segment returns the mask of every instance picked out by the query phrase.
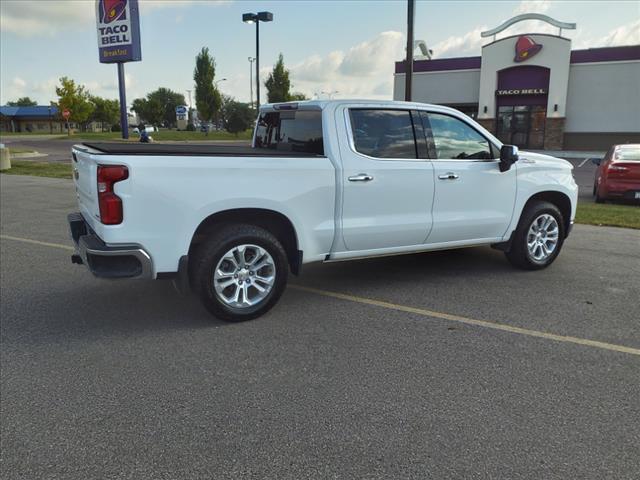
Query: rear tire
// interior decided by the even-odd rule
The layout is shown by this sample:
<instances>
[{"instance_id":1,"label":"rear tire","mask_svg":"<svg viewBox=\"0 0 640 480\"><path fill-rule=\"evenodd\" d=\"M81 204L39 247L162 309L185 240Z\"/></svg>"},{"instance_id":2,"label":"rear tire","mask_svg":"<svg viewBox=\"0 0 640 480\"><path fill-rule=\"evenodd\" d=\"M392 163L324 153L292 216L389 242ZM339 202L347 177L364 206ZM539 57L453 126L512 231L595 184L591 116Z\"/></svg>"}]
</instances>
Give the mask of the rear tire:
<instances>
[{"instance_id":1,"label":"rear tire","mask_svg":"<svg viewBox=\"0 0 640 480\"><path fill-rule=\"evenodd\" d=\"M536 270L548 267L557 257L562 247L565 236L565 224L562 214L555 204L543 201L534 201L526 206L522 214L517 228L514 234L510 251L504 253L511 264L519 268L529 270Z\"/></svg>"},{"instance_id":2,"label":"rear tire","mask_svg":"<svg viewBox=\"0 0 640 480\"><path fill-rule=\"evenodd\" d=\"M594 185L594 197L595 203L596 203L600 204L605 203L605 198L601 197L599 194L599 189L597 185Z\"/></svg>"},{"instance_id":3,"label":"rear tire","mask_svg":"<svg viewBox=\"0 0 640 480\"><path fill-rule=\"evenodd\" d=\"M209 235L197 249L190 267L192 286L209 312L221 320L235 322L253 319L263 315L277 303L286 286L288 274L288 265L284 249L276 237L265 229L251 225L237 224L225 226L220 230Z\"/></svg>"}]
</instances>

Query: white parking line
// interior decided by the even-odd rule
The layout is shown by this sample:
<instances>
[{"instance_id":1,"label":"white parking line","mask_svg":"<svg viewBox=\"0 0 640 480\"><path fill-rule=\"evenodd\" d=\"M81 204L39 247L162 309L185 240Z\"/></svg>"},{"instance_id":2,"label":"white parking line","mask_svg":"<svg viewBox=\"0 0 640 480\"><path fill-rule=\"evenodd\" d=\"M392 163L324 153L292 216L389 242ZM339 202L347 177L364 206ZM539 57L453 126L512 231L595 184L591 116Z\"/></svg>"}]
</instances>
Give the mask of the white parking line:
<instances>
[{"instance_id":1,"label":"white parking line","mask_svg":"<svg viewBox=\"0 0 640 480\"><path fill-rule=\"evenodd\" d=\"M33 244L55 248L63 249L72 251L75 250L72 246L53 243L45 242L40 241L36 240L6 235L0 235L0 239L11 240L20 242Z\"/></svg>"},{"instance_id":2,"label":"white parking line","mask_svg":"<svg viewBox=\"0 0 640 480\"><path fill-rule=\"evenodd\" d=\"M587 158L585 159L579 164L577 168L581 168L586 162L590 160L591 159Z\"/></svg>"},{"instance_id":3,"label":"white parking line","mask_svg":"<svg viewBox=\"0 0 640 480\"><path fill-rule=\"evenodd\" d=\"M573 344L634 355L640 355L640 349L593 340L576 337L561 335L518 327L491 321L479 320L452 314L419 308L373 299L324 290L298 285L289 285L293 289L324 296L386 309L394 310L427 317L436 318L459 323L532 337L540 338L553 341Z\"/></svg>"}]
</instances>

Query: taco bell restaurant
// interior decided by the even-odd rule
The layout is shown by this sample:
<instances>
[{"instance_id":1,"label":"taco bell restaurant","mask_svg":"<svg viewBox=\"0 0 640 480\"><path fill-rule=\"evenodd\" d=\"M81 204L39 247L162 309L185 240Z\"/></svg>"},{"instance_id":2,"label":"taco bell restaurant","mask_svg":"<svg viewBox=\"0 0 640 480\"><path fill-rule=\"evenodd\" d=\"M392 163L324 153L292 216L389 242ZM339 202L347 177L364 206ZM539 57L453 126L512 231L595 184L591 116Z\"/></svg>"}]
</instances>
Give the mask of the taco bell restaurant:
<instances>
[{"instance_id":1,"label":"taco bell restaurant","mask_svg":"<svg viewBox=\"0 0 640 480\"><path fill-rule=\"evenodd\" d=\"M445 105L458 109L475 119L503 142L534 150L590 150L605 151L614 143L640 143L640 45L571 50L571 40L562 36L563 29L575 29L575 24L560 22L541 14L524 14L506 21L497 28L481 33L490 39L482 48L482 55L477 57L431 59L415 57L412 90L412 101ZM496 34L521 20L543 20L559 29L557 35L532 33L495 39ZM395 63L394 100L403 100L405 87L405 61Z\"/></svg>"}]
</instances>

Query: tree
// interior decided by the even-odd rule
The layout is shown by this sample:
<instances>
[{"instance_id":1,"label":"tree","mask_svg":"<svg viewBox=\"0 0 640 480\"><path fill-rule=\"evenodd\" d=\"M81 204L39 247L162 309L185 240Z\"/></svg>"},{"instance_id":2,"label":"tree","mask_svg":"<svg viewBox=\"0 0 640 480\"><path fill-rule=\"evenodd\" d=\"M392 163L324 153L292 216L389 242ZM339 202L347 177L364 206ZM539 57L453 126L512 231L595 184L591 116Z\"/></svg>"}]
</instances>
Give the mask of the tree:
<instances>
[{"instance_id":1,"label":"tree","mask_svg":"<svg viewBox=\"0 0 640 480\"><path fill-rule=\"evenodd\" d=\"M155 125L159 125L162 121L164 117L164 106L155 98L149 99L149 94L146 98L138 98L133 101L131 109L137 114L141 121Z\"/></svg>"},{"instance_id":2,"label":"tree","mask_svg":"<svg viewBox=\"0 0 640 480\"><path fill-rule=\"evenodd\" d=\"M300 101L309 100L309 98L304 94L300 92L293 92L290 96L289 100L294 101Z\"/></svg>"},{"instance_id":3,"label":"tree","mask_svg":"<svg viewBox=\"0 0 640 480\"><path fill-rule=\"evenodd\" d=\"M173 91L170 89L161 87L147 95L147 99L150 101L159 103L163 108L163 112L162 123L163 123L170 127L175 126L177 122L176 117L176 107L180 105L185 105L186 101L184 95Z\"/></svg>"},{"instance_id":4,"label":"tree","mask_svg":"<svg viewBox=\"0 0 640 480\"><path fill-rule=\"evenodd\" d=\"M226 129L227 131L236 135L252 127L255 120L254 111L248 104L231 101L225 106L226 122Z\"/></svg>"},{"instance_id":5,"label":"tree","mask_svg":"<svg viewBox=\"0 0 640 480\"><path fill-rule=\"evenodd\" d=\"M176 122L176 115L175 110L178 105L185 105L186 102L184 96L167 88L161 87L156 90L147 94L145 98L135 99L132 104L132 110L143 120L148 123L155 125L165 124L169 126L175 126Z\"/></svg>"},{"instance_id":6,"label":"tree","mask_svg":"<svg viewBox=\"0 0 640 480\"><path fill-rule=\"evenodd\" d=\"M58 101L55 105L59 108L59 115L63 110L68 109L70 113L69 121L79 124L85 124L89 119L95 107L90 100L90 95L83 85L77 85L74 80L64 77L60 77L60 86L56 87L56 93L58 97Z\"/></svg>"},{"instance_id":7,"label":"tree","mask_svg":"<svg viewBox=\"0 0 640 480\"><path fill-rule=\"evenodd\" d=\"M91 116L91 121L101 122L101 128L104 132L105 124L111 126L118 123L119 115L119 101L107 99L96 96L91 96L90 101L94 106L94 110Z\"/></svg>"},{"instance_id":8,"label":"tree","mask_svg":"<svg viewBox=\"0 0 640 480\"><path fill-rule=\"evenodd\" d=\"M200 119L207 121L211 121L218 116L222 103L221 96L214 83L215 73L215 59L210 55L208 47L204 47L196 57L196 65L194 71L195 93L196 105Z\"/></svg>"},{"instance_id":9,"label":"tree","mask_svg":"<svg viewBox=\"0 0 640 480\"><path fill-rule=\"evenodd\" d=\"M291 86L289 76L289 70L285 69L282 52L281 54L280 52L278 60L265 83L267 90L268 103L272 103L285 102L291 99L290 90Z\"/></svg>"},{"instance_id":10,"label":"tree","mask_svg":"<svg viewBox=\"0 0 640 480\"><path fill-rule=\"evenodd\" d=\"M33 100L28 97L22 97L15 101L9 101L7 102L7 106L19 107L22 106L36 106L37 102Z\"/></svg>"}]
</instances>

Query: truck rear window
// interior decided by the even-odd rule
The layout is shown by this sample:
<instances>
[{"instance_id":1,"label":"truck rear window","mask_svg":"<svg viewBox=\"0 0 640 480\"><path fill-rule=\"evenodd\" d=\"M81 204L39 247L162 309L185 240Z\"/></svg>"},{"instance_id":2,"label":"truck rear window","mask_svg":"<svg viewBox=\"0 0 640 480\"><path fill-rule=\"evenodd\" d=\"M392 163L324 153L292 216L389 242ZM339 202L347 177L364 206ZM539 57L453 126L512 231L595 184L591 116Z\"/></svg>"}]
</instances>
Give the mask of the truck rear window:
<instances>
[{"instance_id":1,"label":"truck rear window","mask_svg":"<svg viewBox=\"0 0 640 480\"><path fill-rule=\"evenodd\" d=\"M296 110L292 111L268 112L261 114L257 124L254 144L255 148L260 148L276 150L324 155L321 111Z\"/></svg>"}]
</instances>

